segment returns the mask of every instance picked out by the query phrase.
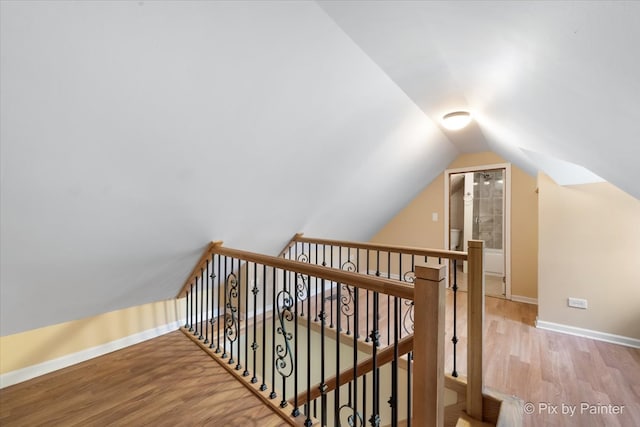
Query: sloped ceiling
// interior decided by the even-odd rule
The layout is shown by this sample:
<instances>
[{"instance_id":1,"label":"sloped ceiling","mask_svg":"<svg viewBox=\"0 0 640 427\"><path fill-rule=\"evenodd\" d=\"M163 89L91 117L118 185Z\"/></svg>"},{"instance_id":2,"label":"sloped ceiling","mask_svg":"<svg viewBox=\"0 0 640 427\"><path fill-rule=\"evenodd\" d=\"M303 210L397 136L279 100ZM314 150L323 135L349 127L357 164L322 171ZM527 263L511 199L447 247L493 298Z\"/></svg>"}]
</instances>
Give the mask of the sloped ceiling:
<instances>
[{"instance_id":1,"label":"sloped ceiling","mask_svg":"<svg viewBox=\"0 0 640 427\"><path fill-rule=\"evenodd\" d=\"M221 239L229 246L276 254L295 232L365 240L455 157L459 151L377 65L362 52L314 2L2 2L1 32L1 186L1 331L4 335L174 296L208 241Z\"/></svg>"},{"instance_id":2,"label":"sloped ceiling","mask_svg":"<svg viewBox=\"0 0 640 427\"><path fill-rule=\"evenodd\" d=\"M633 3L596 3L278 2L1 2L0 146L1 170L0 335L5 335L174 296L207 241L221 239L229 246L275 254L295 232L362 240L370 237L462 151L493 150L534 174L538 166L521 149L577 163L639 198L638 146L639 114L638 5ZM436 120L453 108L470 108L478 120L461 133L443 132Z\"/></svg>"},{"instance_id":3,"label":"sloped ceiling","mask_svg":"<svg viewBox=\"0 0 640 427\"><path fill-rule=\"evenodd\" d=\"M478 151L484 145L533 174L541 165L522 152L521 148L582 166L634 196L640 198L640 145L638 141L640 133L640 1L621 2L471 1L319 1L320 5L340 26L398 85L429 117L436 120L449 111L462 108L472 111L476 118L476 126L465 133L449 136L464 151Z\"/></svg>"}]
</instances>

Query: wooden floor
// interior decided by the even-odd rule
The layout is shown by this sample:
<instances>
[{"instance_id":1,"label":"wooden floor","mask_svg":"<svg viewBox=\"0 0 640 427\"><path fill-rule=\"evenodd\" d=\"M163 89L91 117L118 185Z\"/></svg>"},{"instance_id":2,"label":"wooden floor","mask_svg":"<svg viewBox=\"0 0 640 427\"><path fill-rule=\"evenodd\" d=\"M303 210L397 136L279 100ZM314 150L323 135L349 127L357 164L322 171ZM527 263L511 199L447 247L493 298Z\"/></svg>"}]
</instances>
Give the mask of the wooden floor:
<instances>
[{"instance_id":1,"label":"wooden floor","mask_svg":"<svg viewBox=\"0 0 640 427\"><path fill-rule=\"evenodd\" d=\"M570 426L591 427L602 426L615 427L640 426L640 350L613 344L538 329L533 326L537 307L496 298L486 298L485 338L485 380L487 386L505 393L516 395L532 405L525 406L525 411L534 413L524 415L525 426ZM618 405L621 414L608 414L602 412L614 412L616 407L607 405ZM583 404L602 406L581 408ZM575 407L574 415L569 413Z\"/></svg>"},{"instance_id":2,"label":"wooden floor","mask_svg":"<svg viewBox=\"0 0 640 427\"><path fill-rule=\"evenodd\" d=\"M533 407L533 413L524 415L524 427L568 426L586 427L593 426L640 426L640 350L584 338L537 329L535 325L537 306L509 301L501 298L485 297L484 359L485 385L500 393L516 396L531 404L526 409ZM466 376L467 315L466 292L458 292L457 333L457 373L462 376ZM451 373L453 365L453 347L451 340L453 333L453 292L448 288L446 302L445 361L446 373ZM380 331L382 346L387 345L387 297L380 297ZM360 331L363 336L367 310L365 300L361 293L359 320ZM616 410L614 405L619 405L621 414L606 414ZM583 409L582 404L595 405L595 409L591 406ZM342 316L343 329L346 322L346 317ZM562 415L563 403L566 413ZM575 407L573 415L569 413Z\"/></svg>"},{"instance_id":3,"label":"wooden floor","mask_svg":"<svg viewBox=\"0 0 640 427\"><path fill-rule=\"evenodd\" d=\"M283 425L282 421L189 340L179 331L0 391L0 426L74 425L91 426L116 425L159 425L272 426ZM485 324L485 357L484 362L486 386L499 392L515 395L532 404L533 414L524 414L524 425L529 427L548 426L640 426L640 350L542 330L535 328L536 306L487 297ZM458 330L460 342L458 353L459 372L464 376L466 335L462 326ZM466 323L466 294L460 292L458 325ZM452 336L451 297L450 291L447 300L447 341ZM597 414L590 413L591 407L581 413L581 404L597 405ZM447 367L452 363L452 346L448 343L446 351ZM616 409L608 404L623 406L618 414L605 414ZM573 416L568 413L562 414L564 404L565 412L575 408Z\"/></svg>"},{"instance_id":4,"label":"wooden floor","mask_svg":"<svg viewBox=\"0 0 640 427\"><path fill-rule=\"evenodd\" d=\"M269 427L282 425L283 421L250 392L179 331L28 381L0 390L0 426L217 426L250 426Z\"/></svg>"}]
</instances>

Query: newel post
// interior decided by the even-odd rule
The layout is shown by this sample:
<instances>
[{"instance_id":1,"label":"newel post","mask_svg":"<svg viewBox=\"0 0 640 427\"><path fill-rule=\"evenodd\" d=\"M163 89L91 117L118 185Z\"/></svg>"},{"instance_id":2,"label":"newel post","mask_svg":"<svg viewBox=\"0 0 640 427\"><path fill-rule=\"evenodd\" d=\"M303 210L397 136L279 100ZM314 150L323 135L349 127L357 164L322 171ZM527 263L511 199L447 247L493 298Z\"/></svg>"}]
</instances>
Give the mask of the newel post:
<instances>
[{"instance_id":1,"label":"newel post","mask_svg":"<svg viewBox=\"0 0 640 427\"><path fill-rule=\"evenodd\" d=\"M468 294L467 311L468 321L467 378L467 394L466 411L469 416L478 420L483 420L483 345L485 280L484 275L484 241L470 240L468 244Z\"/></svg>"},{"instance_id":2,"label":"newel post","mask_svg":"<svg viewBox=\"0 0 640 427\"><path fill-rule=\"evenodd\" d=\"M417 265L416 270L416 279L414 283L414 344L413 357L414 361L413 394L413 425L424 427L440 427L444 425L444 347L445 325L445 282L447 267L442 265L432 267Z\"/></svg>"}]
</instances>

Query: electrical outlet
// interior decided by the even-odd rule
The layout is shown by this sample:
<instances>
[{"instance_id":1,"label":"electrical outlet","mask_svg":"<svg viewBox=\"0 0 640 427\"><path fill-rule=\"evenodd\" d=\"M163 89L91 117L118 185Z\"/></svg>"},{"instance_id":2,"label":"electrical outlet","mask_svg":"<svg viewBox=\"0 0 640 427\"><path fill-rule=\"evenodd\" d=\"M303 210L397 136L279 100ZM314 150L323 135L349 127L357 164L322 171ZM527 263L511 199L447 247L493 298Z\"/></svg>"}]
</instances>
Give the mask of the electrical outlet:
<instances>
[{"instance_id":1,"label":"electrical outlet","mask_svg":"<svg viewBox=\"0 0 640 427\"><path fill-rule=\"evenodd\" d=\"M576 298L572 297L568 298L568 306L570 307L582 309L587 309L588 307L588 303L586 299Z\"/></svg>"},{"instance_id":2,"label":"electrical outlet","mask_svg":"<svg viewBox=\"0 0 640 427\"><path fill-rule=\"evenodd\" d=\"M432 220L433 222L437 222L438 220L438 214L437 212L433 212L432 215Z\"/></svg>"}]
</instances>

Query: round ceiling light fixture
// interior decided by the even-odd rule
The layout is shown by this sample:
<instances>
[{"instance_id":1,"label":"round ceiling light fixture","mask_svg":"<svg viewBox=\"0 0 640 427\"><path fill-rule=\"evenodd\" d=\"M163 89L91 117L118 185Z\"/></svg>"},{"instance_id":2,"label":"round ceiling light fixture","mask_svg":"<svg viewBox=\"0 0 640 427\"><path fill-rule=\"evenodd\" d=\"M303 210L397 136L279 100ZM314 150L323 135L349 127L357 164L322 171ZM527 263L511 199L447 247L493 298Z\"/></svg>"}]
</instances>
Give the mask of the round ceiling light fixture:
<instances>
[{"instance_id":1,"label":"round ceiling light fixture","mask_svg":"<svg viewBox=\"0 0 640 427\"><path fill-rule=\"evenodd\" d=\"M444 115L442 119L442 123L445 128L449 130L458 130L463 128L467 126L471 121L471 114L466 111L456 111Z\"/></svg>"}]
</instances>

